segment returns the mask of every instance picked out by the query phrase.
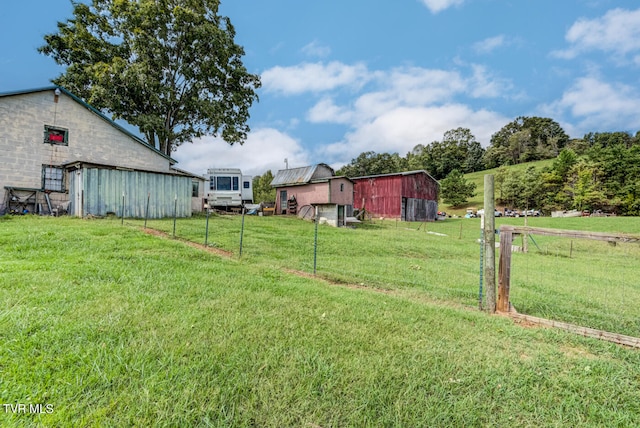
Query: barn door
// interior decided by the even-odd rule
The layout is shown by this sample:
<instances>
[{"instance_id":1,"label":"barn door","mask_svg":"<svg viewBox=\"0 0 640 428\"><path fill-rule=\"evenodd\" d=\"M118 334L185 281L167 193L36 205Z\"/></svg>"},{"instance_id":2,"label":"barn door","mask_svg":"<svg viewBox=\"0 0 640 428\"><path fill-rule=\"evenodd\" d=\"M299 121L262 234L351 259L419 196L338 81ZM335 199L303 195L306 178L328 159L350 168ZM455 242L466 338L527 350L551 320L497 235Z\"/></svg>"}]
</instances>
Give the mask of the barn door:
<instances>
[{"instance_id":1,"label":"barn door","mask_svg":"<svg viewBox=\"0 0 640 428\"><path fill-rule=\"evenodd\" d=\"M82 218L84 213L84 206L83 189L84 191L83 181L84 177L83 176L83 169L78 169L69 173L72 178L73 176L70 192L73 192L70 195L70 200L72 201L73 209L73 215Z\"/></svg>"},{"instance_id":2,"label":"barn door","mask_svg":"<svg viewBox=\"0 0 640 428\"><path fill-rule=\"evenodd\" d=\"M338 213L337 211L338 217L338 226L345 226L345 206L343 205L338 205Z\"/></svg>"},{"instance_id":3,"label":"barn door","mask_svg":"<svg viewBox=\"0 0 640 428\"><path fill-rule=\"evenodd\" d=\"M280 193L280 208L281 214L286 214L288 201L287 200L287 191L285 190L281 190Z\"/></svg>"}]
</instances>

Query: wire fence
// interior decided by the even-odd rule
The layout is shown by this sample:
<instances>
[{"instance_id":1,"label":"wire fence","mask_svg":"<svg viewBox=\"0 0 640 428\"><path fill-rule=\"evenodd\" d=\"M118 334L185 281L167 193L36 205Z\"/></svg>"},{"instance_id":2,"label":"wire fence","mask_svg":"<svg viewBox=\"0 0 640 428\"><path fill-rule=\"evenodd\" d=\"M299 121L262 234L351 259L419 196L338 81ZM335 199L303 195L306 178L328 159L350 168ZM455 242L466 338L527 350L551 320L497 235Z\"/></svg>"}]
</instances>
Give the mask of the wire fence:
<instances>
[{"instance_id":1,"label":"wire fence","mask_svg":"<svg viewBox=\"0 0 640 428\"><path fill-rule=\"evenodd\" d=\"M640 243L606 242L567 238L530 235L528 239L528 253L517 252L512 255L510 300L519 313L640 338ZM522 250L524 242L522 237L516 249Z\"/></svg>"},{"instance_id":2,"label":"wire fence","mask_svg":"<svg viewBox=\"0 0 640 428\"><path fill-rule=\"evenodd\" d=\"M224 251L230 256L248 264L312 275L337 283L368 287L385 291L404 290L419 292L431 299L451 302L473 307L483 303L482 256L480 220L462 218L423 223L384 219L361 223L352 228L337 228L288 216L202 215L187 219L141 220L127 220L127 224L154 229L173 237ZM530 236L527 241L529 252L515 252L512 259L511 301L518 312L634 336L640 335L640 244L612 244L564 238ZM524 243L516 241L513 247L524 247Z\"/></svg>"},{"instance_id":3,"label":"wire fence","mask_svg":"<svg viewBox=\"0 0 640 428\"><path fill-rule=\"evenodd\" d=\"M187 219L139 220L127 220L127 224L153 229L174 237L212 248L224 250L233 257L246 262L317 276L333 282L386 290L422 290L433 298L453 301L469 305L477 305L479 269L477 258L480 232L479 221L462 219L424 223L389 220L376 220L359 224L352 228L337 228L288 216L202 215Z\"/></svg>"}]
</instances>

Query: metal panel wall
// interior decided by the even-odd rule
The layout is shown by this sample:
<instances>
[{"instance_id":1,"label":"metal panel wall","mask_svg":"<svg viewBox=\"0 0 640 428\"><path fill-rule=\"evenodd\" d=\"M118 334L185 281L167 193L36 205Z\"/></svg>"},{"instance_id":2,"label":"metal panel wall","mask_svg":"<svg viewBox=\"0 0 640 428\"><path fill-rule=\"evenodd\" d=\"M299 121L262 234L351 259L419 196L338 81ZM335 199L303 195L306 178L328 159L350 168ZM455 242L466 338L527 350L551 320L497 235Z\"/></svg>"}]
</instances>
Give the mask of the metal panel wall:
<instances>
[{"instance_id":1,"label":"metal panel wall","mask_svg":"<svg viewBox=\"0 0 640 428\"><path fill-rule=\"evenodd\" d=\"M425 173L417 173L417 174L405 175L402 176L402 197L431 200L438 200L438 183Z\"/></svg>"},{"instance_id":2,"label":"metal panel wall","mask_svg":"<svg viewBox=\"0 0 640 428\"><path fill-rule=\"evenodd\" d=\"M364 208L375 216L397 218L401 217L401 176L382 176L382 177L354 179L354 207L360 209Z\"/></svg>"},{"instance_id":3,"label":"metal panel wall","mask_svg":"<svg viewBox=\"0 0 640 428\"><path fill-rule=\"evenodd\" d=\"M149 172L96 168L81 168L81 174L70 173L70 199L73 205L69 211L82 216L91 215L104 216L111 213L121 217L123 210L125 217L144 218L149 199L148 218L157 218L174 217L174 212L179 217L191 217L191 207L192 181L190 177ZM74 209L78 203L82 206L81 213Z\"/></svg>"},{"instance_id":4,"label":"metal panel wall","mask_svg":"<svg viewBox=\"0 0 640 428\"><path fill-rule=\"evenodd\" d=\"M430 200L411 198L403 198L402 219L406 221L435 221L437 212L437 202Z\"/></svg>"},{"instance_id":5,"label":"metal panel wall","mask_svg":"<svg viewBox=\"0 0 640 428\"><path fill-rule=\"evenodd\" d=\"M425 173L418 172L414 174L392 174L358 178L354 178L354 208L360 209L364 208L374 216L393 218L399 218L409 221L431 221L435 219L437 211L438 183Z\"/></svg>"}]
</instances>

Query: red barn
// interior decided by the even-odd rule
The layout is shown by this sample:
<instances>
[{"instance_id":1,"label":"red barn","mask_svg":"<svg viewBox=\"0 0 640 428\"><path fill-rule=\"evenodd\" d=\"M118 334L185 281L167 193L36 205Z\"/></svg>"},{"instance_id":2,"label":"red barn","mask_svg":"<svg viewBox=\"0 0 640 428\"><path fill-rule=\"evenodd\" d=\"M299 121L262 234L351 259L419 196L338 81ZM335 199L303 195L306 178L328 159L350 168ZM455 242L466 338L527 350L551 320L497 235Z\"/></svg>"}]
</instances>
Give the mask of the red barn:
<instances>
[{"instance_id":1,"label":"red barn","mask_svg":"<svg viewBox=\"0 0 640 428\"><path fill-rule=\"evenodd\" d=\"M364 209L374 217L396 218L407 221L435 221L438 209L439 183L424 170L351 178L354 182L354 209Z\"/></svg>"}]
</instances>

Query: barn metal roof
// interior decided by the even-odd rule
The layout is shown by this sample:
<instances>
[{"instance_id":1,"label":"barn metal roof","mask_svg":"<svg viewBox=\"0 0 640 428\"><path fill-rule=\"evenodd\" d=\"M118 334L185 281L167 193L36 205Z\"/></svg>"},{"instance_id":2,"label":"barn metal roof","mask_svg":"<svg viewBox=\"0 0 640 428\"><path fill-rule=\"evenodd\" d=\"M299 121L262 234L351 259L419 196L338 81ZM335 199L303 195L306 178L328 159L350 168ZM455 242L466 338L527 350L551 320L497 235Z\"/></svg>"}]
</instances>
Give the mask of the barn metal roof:
<instances>
[{"instance_id":1,"label":"barn metal roof","mask_svg":"<svg viewBox=\"0 0 640 428\"><path fill-rule=\"evenodd\" d=\"M271 183L272 188L273 187L288 185L300 185L309 183L314 180L321 179L329 179L335 176L334 170L329 165L322 163L304 167L303 167L278 170L274 178Z\"/></svg>"},{"instance_id":2,"label":"barn metal roof","mask_svg":"<svg viewBox=\"0 0 640 428\"><path fill-rule=\"evenodd\" d=\"M354 177L352 177L352 180L356 180L374 178L380 177L395 176L401 175L405 176L406 175L425 174L434 181L439 184L437 180L430 175L426 170L416 170L412 171L407 171L395 173L373 175Z\"/></svg>"}]
</instances>

